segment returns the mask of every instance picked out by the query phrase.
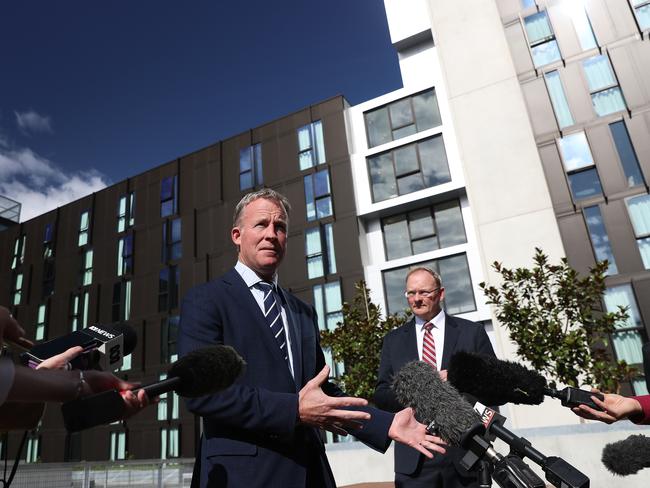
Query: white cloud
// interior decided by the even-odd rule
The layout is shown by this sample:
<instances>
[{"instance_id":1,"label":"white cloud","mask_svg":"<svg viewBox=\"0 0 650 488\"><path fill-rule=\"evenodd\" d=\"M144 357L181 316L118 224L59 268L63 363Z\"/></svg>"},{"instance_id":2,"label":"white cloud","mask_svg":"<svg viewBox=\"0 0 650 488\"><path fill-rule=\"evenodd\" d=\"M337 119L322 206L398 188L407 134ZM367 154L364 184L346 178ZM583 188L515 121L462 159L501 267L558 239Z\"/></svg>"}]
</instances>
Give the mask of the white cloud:
<instances>
[{"instance_id":1,"label":"white cloud","mask_svg":"<svg viewBox=\"0 0 650 488\"><path fill-rule=\"evenodd\" d=\"M86 171L67 174L53 162L41 157L28 148L13 149L9 150L0 146L0 194L22 203L21 221L27 220L99 190L105 187L109 184L105 177L95 170Z\"/></svg>"},{"instance_id":2,"label":"white cloud","mask_svg":"<svg viewBox=\"0 0 650 488\"><path fill-rule=\"evenodd\" d=\"M24 132L32 132L36 133L49 132L49 133L53 132L51 125L49 116L43 116L32 110L21 112L14 111L18 127Z\"/></svg>"}]
</instances>

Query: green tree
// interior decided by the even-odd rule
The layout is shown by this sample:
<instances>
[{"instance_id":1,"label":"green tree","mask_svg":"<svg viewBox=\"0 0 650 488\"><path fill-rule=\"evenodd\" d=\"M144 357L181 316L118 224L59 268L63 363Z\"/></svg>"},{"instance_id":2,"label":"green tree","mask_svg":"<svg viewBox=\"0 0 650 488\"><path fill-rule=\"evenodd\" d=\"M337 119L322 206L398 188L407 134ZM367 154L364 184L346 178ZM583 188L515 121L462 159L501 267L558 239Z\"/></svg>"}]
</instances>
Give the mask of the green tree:
<instances>
[{"instance_id":1,"label":"green tree","mask_svg":"<svg viewBox=\"0 0 650 488\"><path fill-rule=\"evenodd\" d=\"M499 288L483 283L479 285L487 297L489 303L495 306L497 320L508 329L511 338L517 346L517 354L527 361L539 372L566 385L578 386L582 383L596 386L604 391L618 391L620 382L631 378L635 371L623 361L613 362L608 350L609 336L629 318L624 307L614 312L605 313L602 309L602 301L605 290L605 276L608 266L606 261L597 263L583 278L570 266L564 257L559 265L552 265L541 249L536 248L533 269L523 268L509 269L496 262L491 266L503 278Z\"/></svg>"},{"instance_id":2,"label":"green tree","mask_svg":"<svg viewBox=\"0 0 650 488\"><path fill-rule=\"evenodd\" d=\"M325 347L330 348L335 361L344 363L345 369L338 382L348 394L368 399L373 397L380 358L383 337L391 330L403 324L406 320L406 314L394 315L389 315L382 320L380 308L370 300L370 291L363 280L355 284L356 291L352 304L344 303L343 308L343 322L339 322L333 331L321 331L321 344Z\"/></svg>"}]
</instances>

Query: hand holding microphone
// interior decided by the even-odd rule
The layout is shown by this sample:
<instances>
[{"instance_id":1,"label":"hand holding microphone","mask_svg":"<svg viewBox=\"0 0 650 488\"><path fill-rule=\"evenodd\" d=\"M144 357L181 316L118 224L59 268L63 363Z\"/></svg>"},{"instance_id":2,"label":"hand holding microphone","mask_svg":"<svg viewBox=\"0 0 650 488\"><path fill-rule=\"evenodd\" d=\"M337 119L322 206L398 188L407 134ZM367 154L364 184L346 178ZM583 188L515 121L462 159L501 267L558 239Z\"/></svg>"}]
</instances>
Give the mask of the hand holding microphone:
<instances>
[{"instance_id":1,"label":"hand holding microphone","mask_svg":"<svg viewBox=\"0 0 650 488\"><path fill-rule=\"evenodd\" d=\"M581 417L592 420L597 420L609 424L636 415L643 414L642 406L637 399L625 397L617 394L602 394L596 389L592 389L592 400L600 409L596 410L587 405L580 405L572 409L575 414Z\"/></svg>"}]
</instances>

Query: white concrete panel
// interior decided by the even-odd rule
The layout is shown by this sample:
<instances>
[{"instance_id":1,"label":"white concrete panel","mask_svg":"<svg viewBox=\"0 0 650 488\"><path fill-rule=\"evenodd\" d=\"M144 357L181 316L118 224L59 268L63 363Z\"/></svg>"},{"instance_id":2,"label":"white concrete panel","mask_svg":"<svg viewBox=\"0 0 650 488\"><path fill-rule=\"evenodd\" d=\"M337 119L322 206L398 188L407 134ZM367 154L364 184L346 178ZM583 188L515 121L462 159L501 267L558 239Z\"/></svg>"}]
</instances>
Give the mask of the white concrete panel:
<instances>
[{"instance_id":1,"label":"white concrete panel","mask_svg":"<svg viewBox=\"0 0 650 488\"><path fill-rule=\"evenodd\" d=\"M405 6L405 0L384 0L385 7L389 28L392 43L394 44L430 28L429 23L429 19L428 8L426 0L406 0L409 5Z\"/></svg>"}]
</instances>

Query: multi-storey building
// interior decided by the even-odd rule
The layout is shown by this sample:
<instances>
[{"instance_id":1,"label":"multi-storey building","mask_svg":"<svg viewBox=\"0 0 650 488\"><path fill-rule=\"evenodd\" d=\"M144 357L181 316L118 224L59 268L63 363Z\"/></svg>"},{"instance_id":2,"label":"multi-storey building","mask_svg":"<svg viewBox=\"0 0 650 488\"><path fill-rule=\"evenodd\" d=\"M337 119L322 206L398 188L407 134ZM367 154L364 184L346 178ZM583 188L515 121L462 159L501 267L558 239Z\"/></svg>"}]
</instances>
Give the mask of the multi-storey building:
<instances>
[{"instance_id":1,"label":"multi-storey building","mask_svg":"<svg viewBox=\"0 0 650 488\"><path fill-rule=\"evenodd\" d=\"M610 263L604 307L629 306L630 320L612 338L615 357L640 364L640 344L647 340L650 320L650 258L648 252L650 210L647 180L650 170L650 82L645 74L650 63L650 6L645 1L628 0L514 0L447 2L440 0L385 0L391 39L399 57L403 88L352 107L341 97L333 98L166 164L0 233L1 303L8 303L35 340L46 340L95 322L128 321L137 331L140 342L121 373L133 380L157 380L174 359L180 300L186 289L219 275L234 263L236 253L229 237L233 207L245 191L266 185L287 194L293 205L289 238L290 251L281 269L281 283L317 308L322 328L332 328L341 317L342 301L351 299L356 281L365 277L376 300L387 313L404 310L403 281L408 266L426 264L438 268L445 282L447 311L484 324L501 357L514 358L514 347L486 304L477 283L498 279L489 266L495 260L511 266L530 265L535 246L557 259L564 255L581 272L605 257ZM172 393L159 404L128 421L71 436L61 428L56 409L50 409L31 441L31 457L46 460L149 458L193 455L199 425ZM539 407L506 407L513 428L542 428L579 423L579 419L552 400ZM641 377L627 390L645 391Z\"/></svg>"}]
</instances>

